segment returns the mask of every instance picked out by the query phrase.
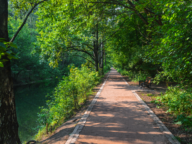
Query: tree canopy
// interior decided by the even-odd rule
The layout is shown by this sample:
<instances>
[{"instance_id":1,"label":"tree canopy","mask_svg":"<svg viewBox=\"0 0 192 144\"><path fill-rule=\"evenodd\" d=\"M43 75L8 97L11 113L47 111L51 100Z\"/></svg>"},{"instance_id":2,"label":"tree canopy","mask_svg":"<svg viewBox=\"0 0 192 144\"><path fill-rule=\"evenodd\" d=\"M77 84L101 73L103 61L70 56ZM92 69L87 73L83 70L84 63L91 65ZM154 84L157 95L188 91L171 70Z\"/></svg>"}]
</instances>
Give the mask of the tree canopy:
<instances>
[{"instance_id":1,"label":"tree canopy","mask_svg":"<svg viewBox=\"0 0 192 144\"><path fill-rule=\"evenodd\" d=\"M9 97L9 101L14 101L13 90L8 90L13 86L11 78L11 72L17 77L21 71L44 68L47 73L56 73L61 76L68 72L64 67L65 62L67 66L73 63L80 67L81 63L86 63L92 70L101 71L106 67L106 63L113 65L115 68L138 73L144 73L154 78L157 82L162 80L169 81L173 81L178 83L185 87L191 85L192 71L192 55L191 46L192 40L191 31L192 19L191 2L186 0L106 0L16 0L0 0L0 14L4 14L0 19L0 74L7 78L1 77L0 86L2 86L0 96L0 100ZM45 75L45 73L32 71L34 76L37 72L39 75ZM9 108L15 107L13 103ZM11 113L15 114L14 109ZM15 116L13 119L17 122Z\"/></svg>"}]
</instances>

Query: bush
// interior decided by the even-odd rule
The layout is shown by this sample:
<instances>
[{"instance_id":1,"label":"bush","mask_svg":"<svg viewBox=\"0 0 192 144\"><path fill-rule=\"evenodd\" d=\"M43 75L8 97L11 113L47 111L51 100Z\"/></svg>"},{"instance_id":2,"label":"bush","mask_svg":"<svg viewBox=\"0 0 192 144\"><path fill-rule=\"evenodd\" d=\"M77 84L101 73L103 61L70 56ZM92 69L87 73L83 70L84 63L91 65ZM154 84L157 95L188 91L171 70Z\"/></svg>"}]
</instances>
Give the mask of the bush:
<instances>
[{"instance_id":1,"label":"bush","mask_svg":"<svg viewBox=\"0 0 192 144\"><path fill-rule=\"evenodd\" d=\"M129 71L120 69L117 69L117 70L120 74L124 76L128 76L130 80L134 81L145 80L149 75L149 74L138 72Z\"/></svg>"},{"instance_id":2,"label":"bush","mask_svg":"<svg viewBox=\"0 0 192 144\"><path fill-rule=\"evenodd\" d=\"M104 73L106 73L110 71L111 66L108 64L104 66Z\"/></svg>"},{"instance_id":3,"label":"bush","mask_svg":"<svg viewBox=\"0 0 192 144\"><path fill-rule=\"evenodd\" d=\"M49 100L47 100L47 107L41 107L41 112L37 114L39 115L38 122L40 123L40 127L44 128L47 125L51 126L56 124L57 123L62 119L68 118L74 111L80 108L82 103L84 103L87 99L88 93L90 93L92 89L99 81L99 77L97 72L92 71L87 67L83 65L82 65L81 69L75 68L73 65L70 69L70 73L68 77L63 77L63 80L59 82L58 86L55 89L53 95L49 96L50 95L47 96Z\"/></svg>"},{"instance_id":4,"label":"bush","mask_svg":"<svg viewBox=\"0 0 192 144\"><path fill-rule=\"evenodd\" d=\"M168 87L168 89L164 95L157 97L157 98L155 102L167 106L168 108L167 112L174 114L178 118L174 121L177 121L177 124L182 124L186 126L192 126L192 95L191 90L182 90L178 87Z\"/></svg>"}]
</instances>

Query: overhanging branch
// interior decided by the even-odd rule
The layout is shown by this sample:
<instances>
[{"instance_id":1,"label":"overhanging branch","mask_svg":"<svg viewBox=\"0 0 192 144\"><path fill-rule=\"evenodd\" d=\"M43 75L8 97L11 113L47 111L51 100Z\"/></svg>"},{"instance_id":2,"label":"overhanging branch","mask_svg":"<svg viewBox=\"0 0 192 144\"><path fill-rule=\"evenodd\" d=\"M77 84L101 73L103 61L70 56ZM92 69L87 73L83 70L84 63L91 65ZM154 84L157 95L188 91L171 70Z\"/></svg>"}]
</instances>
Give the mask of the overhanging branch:
<instances>
[{"instance_id":1,"label":"overhanging branch","mask_svg":"<svg viewBox=\"0 0 192 144\"><path fill-rule=\"evenodd\" d=\"M124 7L132 10L134 9L123 4L116 1L113 2L87 2L90 3L98 3L111 4L116 4Z\"/></svg>"},{"instance_id":2,"label":"overhanging branch","mask_svg":"<svg viewBox=\"0 0 192 144\"><path fill-rule=\"evenodd\" d=\"M72 53L72 56L76 56L81 57L85 59L94 65L95 65L92 61L87 58L83 56L77 55L73 55Z\"/></svg>"},{"instance_id":3,"label":"overhanging branch","mask_svg":"<svg viewBox=\"0 0 192 144\"><path fill-rule=\"evenodd\" d=\"M74 47L67 47L67 51L74 50L74 51L78 51L88 54L94 61L95 59L92 54L87 51L80 49L78 49Z\"/></svg>"},{"instance_id":4,"label":"overhanging branch","mask_svg":"<svg viewBox=\"0 0 192 144\"><path fill-rule=\"evenodd\" d=\"M21 30L25 24L29 16L35 8L35 7L44 2L48 0L42 0L44 1L40 1L40 2L35 4L28 13L25 18L23 22L19 28L11 39L10 42L13 42Z\"/></svg>"}]
</instances>

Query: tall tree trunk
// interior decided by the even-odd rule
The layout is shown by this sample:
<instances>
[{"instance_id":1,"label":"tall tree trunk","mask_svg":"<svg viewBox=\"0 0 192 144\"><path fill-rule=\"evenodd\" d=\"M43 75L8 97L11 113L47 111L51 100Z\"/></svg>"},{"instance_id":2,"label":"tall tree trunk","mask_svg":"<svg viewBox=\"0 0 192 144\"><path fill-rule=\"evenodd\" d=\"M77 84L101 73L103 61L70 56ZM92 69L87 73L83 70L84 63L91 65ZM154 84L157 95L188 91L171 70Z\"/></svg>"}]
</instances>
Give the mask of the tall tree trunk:
<instances>
[{"instance_id":1,"label":"tall tree trunk","mask_svg":"<svg viewBox=\"0 0 192 144\"><path fill-rule=\"evenodd\" d=\"M104 74L104 70L103 59L103 44L101 40L101 58L100 67L102 70L102 76Z\"/></svg>"},{"instance_id":2,"label":"tall tree trunk","mask_svg":"<svg viewBox=\"0 0 192 144\"><path fill-rule=\"evenodd\" d=\"M96 41L94 41L94 51L95 65L95 70L98 72L99 71L98 66L99 62L98 61L98 52L96 44Z\"/></svg>"},{"instance_id":3,"label":"tall tree trunk","mask_svg":"<svg viewBox=\"0 0 192 144\"><path fill-rule=\"evenodd\" d=\"M94 30L93 35L94 33L94 38L95 36L96 40L94 40L93 45L94 49L94 53L95 65L95 69L98 73L99 69L98 66L99 62L98 49L99 51L98 46L98 24L96 24L96 30Z\"/></svg>"},{"instance_id":4,"label":"tall tree trunk","mask_svg":"<svg viewBox=\"0 0 192 144\"><path fill-rule=\"evenodd\" d=\"M98 67L98 63L99 64L97 59L95 59L95 68L97 72L99 71ZM98 57L99 56L95 57L98 58Z\"/></svg>"},{"instance_id":5,"label":"tall tree trunk","mask_svg":"<svg viewBox=\"0 0 192 144\"><path fill-rule=\"evenodd\" d=\"M104 49L104 55L105 65L106 67L106 53Z\"/></svg>"},{"instance_id":6,"label":"tall tree trunk","mask_svg":"<svg viewBox=\"0 0 192 144\"><path fill-rule=\"evenodd\" d=\"M99 48L98 40L99 42L98 37L98 22L96 25L96 46L95 44L96 51L95 49L96 57L96 67L97 65L96 71L98 71L99 58L98 54Z\"/></svg>"},{"instance_id":7,"label":"tall tree trunk","mask_svg":"<svg viewBox=\"0 0 192 144\"><path fill-rule=\"evenodd\" d=\"M0 143L3 144L19 144L21 143L18 135L18 125L16 113L15 99L13 89L13 82L11 78L11 69L10 60L6 57L8 56L4 56L0 58L3 59L8 60L2 64L4 64L4 67L1 67L0 70ZM0 38L4 38L7 42L8 40L8 30L7 26L8 12L8 1L6 0L0 0Z\"/></svg>"}]
</instances>

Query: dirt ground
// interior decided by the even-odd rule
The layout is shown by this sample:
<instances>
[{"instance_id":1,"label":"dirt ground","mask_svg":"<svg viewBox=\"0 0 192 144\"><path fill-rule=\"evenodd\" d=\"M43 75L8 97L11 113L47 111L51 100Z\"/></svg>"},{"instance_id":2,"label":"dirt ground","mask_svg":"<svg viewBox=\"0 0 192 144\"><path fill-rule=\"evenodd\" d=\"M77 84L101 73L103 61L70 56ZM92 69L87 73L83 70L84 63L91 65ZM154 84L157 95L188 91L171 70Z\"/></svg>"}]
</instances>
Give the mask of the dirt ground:
<instances>
[{"instance_id":1,"label":"dirt ground","mask_svg":"<svg viewBox=\"0 0 192 144\"><path fill-rule=\"evenodd\" d=\"M153 90L155 91L141 92L142 91L136 93L141 97L141 98L150 108L159 118L164 124L172 133L180 142L182 144L192 144L192 131L185 131L185 129L180 125L174 124L175 117L172 115L168 113L165 112L167 111L166 107L156 108L159 106L156 104L150 102L154 100L155 100L157 96L161 96L161 92L162 94L166 92L167 87L165 83L160 83L159 85L153 84L152 85L151 89L145 87L143 90ZM133 82L128 79L129 78L124 76L124 80L125 78L127 82L128 80L129 85L135 86L139 86L139 83L137 82ZM177 84L172 84L175 85Z\"/></svg>"}]
</instances>

